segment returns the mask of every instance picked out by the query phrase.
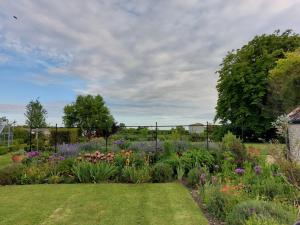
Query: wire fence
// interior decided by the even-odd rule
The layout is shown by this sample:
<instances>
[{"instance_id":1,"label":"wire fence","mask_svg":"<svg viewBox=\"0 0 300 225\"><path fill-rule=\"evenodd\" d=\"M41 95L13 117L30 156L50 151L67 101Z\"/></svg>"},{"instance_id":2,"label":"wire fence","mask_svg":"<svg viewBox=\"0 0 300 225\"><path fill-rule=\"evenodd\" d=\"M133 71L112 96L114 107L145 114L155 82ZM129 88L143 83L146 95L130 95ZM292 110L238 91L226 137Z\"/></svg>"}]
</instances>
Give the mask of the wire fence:
<instances>
[{"instance_id":1,"label":"wire fence","mask_svg":"<svg viewBox=\"0 0 300 225\"><path fill-rule=\"evenodd\" d=\"M188 124L160 125L156 122L155 124L151 125L128 125L118 126L116 130L108 135L102 136L105 140L105 146L106 151L109 145L120 140L136 142L142 141L146 142L150 142L154 143L155 152L159 150L161 142L171 140L188 141L200 143L207 149L214 147L217 144L212 141L211 136L211 132L214 127L220 125L216 125L206 122L206 124L197 123L195 124ZM29 150L35 149L39 149L40 138L41 140L45 136L50 136L50 144L56 152L58 147L61 144L65 144L83 141L90 141L84 137L78 128L73 128L59 127L56 125L55 127L33 128L29 128ZM72 140L67 138L63 139L60 135L64 135L64 130L73 130L77 130L73 132L79 132L78 138L76 140Z\"/></svg>"}]
</instances>

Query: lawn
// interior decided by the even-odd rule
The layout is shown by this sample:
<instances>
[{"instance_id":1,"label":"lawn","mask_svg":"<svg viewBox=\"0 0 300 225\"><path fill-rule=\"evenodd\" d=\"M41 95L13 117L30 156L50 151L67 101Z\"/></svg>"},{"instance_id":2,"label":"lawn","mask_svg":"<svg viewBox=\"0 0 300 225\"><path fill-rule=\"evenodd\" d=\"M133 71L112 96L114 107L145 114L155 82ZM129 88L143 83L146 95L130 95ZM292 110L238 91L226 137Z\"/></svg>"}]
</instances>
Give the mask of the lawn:
<instances>
[{"instance_id":1,"label":"lawn","mask_svg":"<svg viewBox=\"0 0 300 225\"><path fill-rule=\"evenodd\" d=\"M0 224L7 225L14 224L23 225L28 224L32 225L37 224L48 225L52 224L61 225L73 224L80 225L92 225L96 224L111 225L133 225L138 224L169 225L204 225L208 224L206 219L194 201L186 188L180 184L174 183L167 183L165 184L139 184L135 185L125 184L77 184L43 185L9 186L0 186Z\"/></svg>"},{"instance_id":2,"label":"lawn","mask_svg":"<svg viewBox=\"0 0 300 225\"><path fill-rule=\"evenodd\" d=\"M260 149L261 153L261 155L267 155L271 152L269 151L276 146L280 148L281 149L283 149L285 146L285 144L277 144L261 143L245 143L245 146L248 147L252 146L252 147Z\"/></svg>"}]
</instances>

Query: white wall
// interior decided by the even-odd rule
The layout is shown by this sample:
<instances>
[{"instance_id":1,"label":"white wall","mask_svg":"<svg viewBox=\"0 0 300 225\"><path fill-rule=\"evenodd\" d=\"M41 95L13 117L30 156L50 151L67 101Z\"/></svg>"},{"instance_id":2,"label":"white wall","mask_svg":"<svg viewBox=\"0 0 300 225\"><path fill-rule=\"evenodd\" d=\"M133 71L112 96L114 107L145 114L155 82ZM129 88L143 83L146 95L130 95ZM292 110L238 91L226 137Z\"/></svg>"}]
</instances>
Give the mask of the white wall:
<instances>
[{"instance_id":1,"label":"white wall","mask_svg":"<svg viewBox=\"0 0 300 225\"><path fill-rule=\"evenodd\" d=\"M296 161L300 162L300 124L290 124L288 125L289 143L291 156L292 160L296 160Z\"/></svg>"}]
</instances>

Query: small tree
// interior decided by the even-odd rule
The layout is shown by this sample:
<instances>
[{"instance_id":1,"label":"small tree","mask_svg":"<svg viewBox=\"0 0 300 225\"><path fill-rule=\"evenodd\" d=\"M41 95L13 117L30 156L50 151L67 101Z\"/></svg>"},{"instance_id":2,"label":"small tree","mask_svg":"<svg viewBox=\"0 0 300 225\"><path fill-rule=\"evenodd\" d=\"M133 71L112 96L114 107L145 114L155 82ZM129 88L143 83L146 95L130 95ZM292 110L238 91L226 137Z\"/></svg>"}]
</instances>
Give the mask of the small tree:
<instances>
[{"instance_id":1,"label":"small tree","mask_svg":"<svg viewBox=\"0 0 300 225\"><path fill-rule=\"evenodd\" d=\"M93 136L103 136L107 139L114 130L115 124L114 118L110 113L109 109L105 105L103 98L99 95L94 96L90 95L83 96L81 95L77 97L75 102L64 107L64 115L63 119L65 126L70 127L76 127L80 128L83 133L89 138Z\"/></svg>"},{"instance_id":2,"label":"small tree","mask_svg":"<svg viewBox=\"0 0 300 225\"><path fill-rule=\"evenodd\" d=\"M43 107L39 100L37 98L36 100L32 100L27 104L26 109L25 115L26 119L26 125L27 125L32 128L40 128L45 127L47 126L46 122L46 118L47 112Z\"/></svg>"}]
</instances>

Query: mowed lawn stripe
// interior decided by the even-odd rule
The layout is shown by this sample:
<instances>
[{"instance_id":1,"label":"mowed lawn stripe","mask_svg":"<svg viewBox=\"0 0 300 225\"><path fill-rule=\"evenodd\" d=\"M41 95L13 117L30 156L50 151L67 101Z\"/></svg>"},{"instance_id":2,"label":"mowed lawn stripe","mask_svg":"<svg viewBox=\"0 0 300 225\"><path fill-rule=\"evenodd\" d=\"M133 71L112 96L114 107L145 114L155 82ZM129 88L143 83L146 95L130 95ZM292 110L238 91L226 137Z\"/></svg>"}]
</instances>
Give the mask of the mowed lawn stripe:
<instances>
[{"instance_id":1,"label":"mowed lawn stripe","mask_svg":"<svg viewBox=\"0 0 300 225\"><path fill-rule=\"evenodd\" d=\"M196 204L192 199L186 188L179 184L175 183L169 183L167 184L139 184L135 185L123 184L77 184L13 186L0 187L0 224L7 225L13 224L24 225L32 225L36 224L47 225L57 224L58 225L66 225L70 224L79 225L131 225L148 224L165 225L169 224L176 225L207 225L207 221Z\"/></svg>"}]
</instances>

